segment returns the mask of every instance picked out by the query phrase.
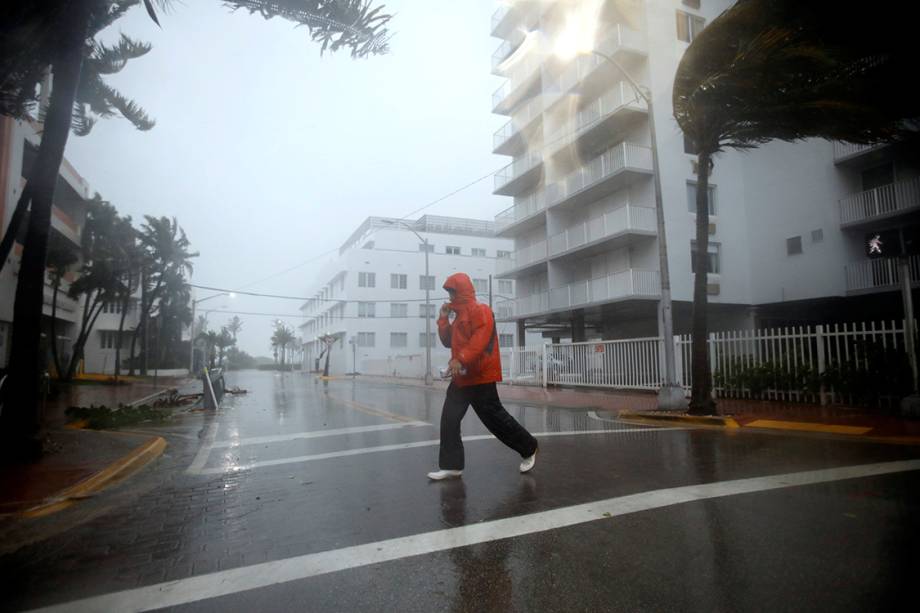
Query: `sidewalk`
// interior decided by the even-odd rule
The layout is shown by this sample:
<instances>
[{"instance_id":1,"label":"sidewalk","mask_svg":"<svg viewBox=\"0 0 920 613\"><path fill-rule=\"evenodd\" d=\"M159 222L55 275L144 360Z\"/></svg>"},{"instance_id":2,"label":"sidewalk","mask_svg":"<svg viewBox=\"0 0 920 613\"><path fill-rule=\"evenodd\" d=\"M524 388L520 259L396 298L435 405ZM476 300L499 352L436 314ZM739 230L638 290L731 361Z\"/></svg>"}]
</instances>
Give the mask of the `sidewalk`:
<instances>
[{"instance_id":1,"label":"sidewalk","mask_svg":"<svg viewBox=\"0 0 920 613\"><path fill-rule=\"evenodd\" d=\"M773 401L729 399L716 400L717 415L702 418L681 413L657 411L657 396L651 392L568 388L513 385L502 383L498 389L502 399L523 403L529 402L568 408L590 408L613 413L622 419L671 425L676 422L694 426L752 430L820 433L892 443L920 445L920 421L884 414L877 410L861 407L831 406ZM366 376L358 376L362 380L386 382L395 384L425 387L421 380ZM432 386L436 389L446 390L448 382L436 380Z\"/></svg>"},{"instance_id":2,"label":"sidewalk","mask_svg":"<svg viewBox=\"0 0 920 613\"><path fill-rule=\"evenodd\" d=\"M78 430L67 427L66 408L73 406L103 405L113 407L138 401L164 390L177 388L184 393L196 385L193 379L159 377L155 387L152 379L133 380L122 385L80 384L61 384L62 392L47 401L43 416L50 449L37 463L0 467L0 516L39 517L58 511L133 474L158 457L166 447L165 440L159 437L115 431Z\"/></svg>"}]
</instances>

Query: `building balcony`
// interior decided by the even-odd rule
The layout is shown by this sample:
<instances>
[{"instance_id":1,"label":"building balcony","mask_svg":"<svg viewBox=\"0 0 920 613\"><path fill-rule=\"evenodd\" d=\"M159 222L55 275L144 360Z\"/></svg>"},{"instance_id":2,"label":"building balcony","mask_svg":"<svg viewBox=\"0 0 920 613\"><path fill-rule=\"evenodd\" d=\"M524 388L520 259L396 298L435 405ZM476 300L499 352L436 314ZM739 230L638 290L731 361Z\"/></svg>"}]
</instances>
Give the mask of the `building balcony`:
<instances>
[{"instance_id":1,"label":"building balcony","mask_svg":"<svg viewBox=\"0 0 920 613\"><path fill-rule=\"evenodd\" d=\"M846 277L846 289L848 294L857 294L899 290L900 284L898 258L880 258L878 259L868 259L846 265L845 269ZM920 282L920 256L909 257L909 267L911 286L916 287Z\"/></svg>"},{"instance_id":2,"label":"building balcony","mask_svg":"<svg viewBox=\"0 0 920 613\"><path fill-rule=\"evenodd\" d=\"M558 78L544 90L548 97L547 108L573 92L586 96L597 95L613 78L607 78L608 73L616 78L621 78L619 71L601 56L593 53L577 56L560 74ZM600 53L618 59L626 59L626 56L643 57L647 56L647 45L644 35L616 23L595 48Z\"/></svg>"},{"instance_id":3,"label":"building balcony","mask_svg":"<svg viewBox=\"0 0 920 613\"><path fill-rule=\"evenodd\" d=\"M547 0L501 0L501 4L491 17L491 36L498 38L507 38L514 33L515 28L529 25L539 17L545 9L554 3Z\"/></svg>"},{"instance_id":4,"label":"building balcony","mask_svg":"<svg viewBox=\"0 0 920 613\"><path fill-rule=\"evenodd\" d=\"M622 142L588 162L559 181L546 186L547 206L575 206L597 200L623 187L640 178L652 176L652 153L649 147L632 143Z\"/></svg>"},{"instance_id":5,"label":"building balcony","mask_svg":"<svg viewBox=\"0 0 920 613\"><path fill-rule=\"evenodd\" d=\"M539 152L530 152L517 159L496 173L494 177L494 188L493 193L499 195L508 195L513 196L536 184L539 180L543 164L542 157Z\"/></svg>"},{"instance_id":6,"label":"building balcony","mask_svg":"<svg viewBox=\"0 0 920 613\"><path fill-rule=\"evenodd\" d=\"M56 301L55 318L73 323L77 322L80 309L80 303L68 295L69 285L70 284L63 280L57 294ZM46 272L46 280L43 290L43 306L42 310L43 314L50 317L52 313L52 306L54 299L54 291L50 281L50 276ZM59 329L58 333L62 333Z\"/></svg>"},{"instance_id":7,"label":"building balcony","mask_svg":"<svg viewBox=\"0 0 920 613\"><path fill-rule=\"evenodd\" d=\"M547 258L547 243L544 239L525 247L514 252L511 258L502 258L496 260L496 276L507 278L515 278L537 267L544 266Z\"/></svg>"},{"instance_id":8,"label":"building balcony","mask_svg":"<svg viewBox=\"0 0 920 613\"><path fill-rule=\"evenodd\" d=\"M854 194L840 200L841 228L856 227L871 224L878 221L888 221L896 217L920 211L920 177L898 182Z\"/></svg>"},{"instance_id":9,"label":"building balcony","mask_svg":"<svg viewBox=\"0 0 920 613\"><path fill-rule=\"evenodd\" d=\"M543 214L546 207L545 192L541 189L525 196L514 199L514 205L496 215L495 222L495 236L513 236L536 226L545 223Z\"/></svg>"},{"instance_id":10,"label":"building balcony","mask_svg":"<svg viewBox=\"0 0 920 613\"><path fill-rule=\"evenodd\" d=\"M608 250L628 243L638 237L653 237L657 235L657 222L655 208L627 205L603 215L579 222L550 237L548 243L549 257L552 258L577 254L581 255L596 250Z\"/></svg>"},{"instance_id":11,"label":"building balcony","mask_svg":"<svg viewBox=\"0 0 920 613\"><path fill-rule=\"evenodd\" d=\"M658 272L629 269L611 275L590 280L573 283L538 294L515 299L515 317L531 316L553 312L632 299L640 299L657 300L660 295L660 281Z\"/></svg>"},{"instance_id":12,"label":"building balcony","mask_svg":"<svg viewBox=\"0 0 920 613\"><path fill-rule=\"evenodd\" d=\"M834 163L840 165L846 165L852 162L856 162L865 157L870 157L876 155L879 151L887 146L885 143L866 145L835 141L834 144Z\"/></svg>"},{"instance_id":13,"label":"building balcony","mask_svg":"<svg viewBox=\"0 0 920 613\"><path fill-rule=\"evenodd\" d=\"M533 136L538 132L537 128L541 125L542 114L544 106L543 96L537 96L531 100L516 113L504 126L493 134L493 153L508 155L512 155L526 148L529 138Z\"/></svg>"},{"instance_id":14,"label":"building balcony","mask_svg":"<svg viewBox=\"0 0 920 613\"><path fill-rule=\"evenodd\" d=\"M647 117L647 105L626 81L620 81L605 93L577 111L574 118L548 138L547 146L552 156L573 146L586 151L596 151L600 149L638 117Z\"/></svg>"},{"instance_id":15,"label":"building balcony","mask_svg":"<svg viewBox=\"0 0 920 613\"><path fill-rule=\"evenodd\" d=\"M506 115L510 115L515 107L522 101L531 87L539 81L541 76L541 67L543 60L543 53L535 45L535 49L523 55L503 72L509 77L506 82L494 92L492 97L493 113Z\"/></svg>"},{"instance_id":16,"label":"building balcony","mask_svg":"<svg viewBox=\"0 0 920 613\"><path fill-rule=\"evenodd\" d=\"M78 247L81 245L80 228L78 224L65 212L56 206L52 206L51 227Z\"/></svg>"}]
</instances>

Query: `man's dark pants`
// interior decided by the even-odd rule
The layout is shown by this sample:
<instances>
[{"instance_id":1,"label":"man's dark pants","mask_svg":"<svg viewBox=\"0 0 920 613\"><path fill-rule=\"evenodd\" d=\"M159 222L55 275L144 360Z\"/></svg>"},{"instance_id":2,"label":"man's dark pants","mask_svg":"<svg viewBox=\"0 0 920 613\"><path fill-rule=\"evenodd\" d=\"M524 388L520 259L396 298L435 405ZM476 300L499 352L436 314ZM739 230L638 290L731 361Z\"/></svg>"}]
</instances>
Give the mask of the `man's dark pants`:
<instances>
[{"instance_id":1,"label":"man's dark pants","mask_svg":"<svg viewBox=\"0 0 920 613\"><path fill-rule=\"evenodd\" d=\"M461 438L461 422L469 406L472 405L477 415L487 429L503 443L514 450L524 458L531 456L537 450L537 440L525 429L505 410L500 401L495 383L459 387L452 382L448 387L441 417L439 468L446 470L462 470L464 466L464 450Z\"/></svg>"}]
</instances>

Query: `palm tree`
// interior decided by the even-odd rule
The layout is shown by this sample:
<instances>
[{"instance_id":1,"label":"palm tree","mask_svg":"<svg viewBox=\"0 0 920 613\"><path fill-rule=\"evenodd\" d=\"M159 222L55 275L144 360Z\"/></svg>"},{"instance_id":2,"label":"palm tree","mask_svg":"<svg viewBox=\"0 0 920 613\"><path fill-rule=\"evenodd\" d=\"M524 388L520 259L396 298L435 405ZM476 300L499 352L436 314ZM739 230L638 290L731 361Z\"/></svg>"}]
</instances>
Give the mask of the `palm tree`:
<instances>
[{"instance_id":1,"label":"palm tree","mask_svg":"<svg viewBox=\"0 0 920 613\"><path fill-rule=\"evenodd\" d=\"M79 259L72 249L65 246L52 243L49 248L48 257L48 267L52 288L51 320L50 327L50 345L56 376L61 377L64 371L59 354L56 329L58 296L63 279L71 272L71 268Z\"/></svg>"},{"instance_id":2,"label":"palm tree","mask_svg":"<svg viewBox=\"0 0 920 613\"><path fill-rule=\"evenodd\" d=\"M114 206L97 195L88 204L87 215L81 238L82 266L78 278L71 284L68 294L74 301L83 298L83 309L78 333L73 343L71 356L67 368L58 375L66 381L72 378L82 357L85 344L91 333L96 321L105 306L117 304L121 274L121 263L117 231L120 219Z\"/></svg>"},{"instance_id":3,"label":"palm tree","mask_svg":"<svg viewBox=\"0 0 920 613\"><path fill-rule=\"evenodd\" d=\"M708 241L708 179L713 166L713 156L727 148L745 150L775 139L787 141L818 137L866 144L900 138L910 133L920 113L906 81L915 53L910 49L912 22L905 14L913 9L911 3L884 11L840 11L838 4L823 0L802 3L795 0L742 0L717 18L697 36L686 51L676 73L673 94L674 117L687 137L695 144L698 157L694 302L692 333L692 385L690 413L713 413L712 384L707 345L706 280Z\"/></svg>"},{"instance_id":4,"label":"palm tree","mask_svg":"<svg viewBox=\"0 0 920 613\"><path fill-rule=\"evenodd\" d=\"M233 339L235 345L237 338L238 332L242 329L243 323L239 317L235 315L227 324L227 329L231 332Z\"/></svg>"},{"instance_id":5,"label":"palm tree","mask_svg":"<svg viewBox=\"0 0 920 613\"><path fill-rule=\"evenodd\" d=\"M132 224L130 216L119 219L117 233L118 247L122 263L121 272L117 289L117 296L120 306L120 316L118 329L114 370L115 381L117 381L121 371L121 352L124 335L124 327L127 314L131 307L133 297L140 285L145 254L139 243L137 233Z\"/></svg>"},{"instance_id":6,"label":"palm tree","mask_svg":"<svg viewBox=\"0 0 920 613\"><path fill-rule=\"evenodd\" d=\"M130 8L138 4L138 0L48 0L44 2L6 2L0 8L0 112L19 118L26 118L35 102L38 84L49 71L54 80L37 156L22 195L29 200L30 213L16 289L12 351L17 357L10 370L12 384L4 388L7 401L15 401L20 410L3 412L0 433L6 440L1 449L11 457L34 457L42 453L38 436L40 375L38 347L41 333L42 297L52 205L58 174L70 129L73 125L74 107L80 88L81 72L86 61L87 43L95 33L119 18ZM279 17L305 27L313 40L321 43L321 52L348 49L355 58L388 52L387 15L372 7L369 0L221 0L230 9L244 9L267 18ZM103 95L102 99L121 112L131 114L131 108L116 97ZM143 0L152 20L157 21L153 0ZM105 117L99 106L93 112Z\"/></svg>"},{"instance_id":7,"label":"palm tree","mask_svg":"<svg viewBox=\"0 0 920 613\"><path fill-rule=\"evenodd\" d=\"M281 362L282 368L286 363L286 351L288 346L294 342L296 338L293 333L293 331L284 324L280 322L277 322L271 339L272 346L276 347L280 350Z\"/></svg>"},{"instance_id":8,"label":"palm tree","mask_svg":"<svg viewBox=\"0 0 920 613\"><path fill-rule=\"evenodd\" d=\"M190 243L181 227L179 227L175 218L145 216L145 223L141 226L140 241L147 255L141 288L142 292L138 326L134 330L131 343L131 353L133 357L138 337L143 330L144 334L141 338L141 353L147 355L145 327L153 306L162 296L165 283L172 277L192 272L191 259L198 256L198 252L189 252ZM142 373L146 375L146 368L142 368ZM134 364L129 374L133 374Z\"/></svg>"},{"instance_id":9,"label":"palm tree","mask_svg":"<svg viewBox=\"0 0 920 613\"><path fill-rule=\"evenodd\" d=\"M227 349L235 344L236 342L231 332L227 327L223 327L217 337L215 344L219 351L219 366L223 366L224 356Z\"/></svg>"}]
</instances>

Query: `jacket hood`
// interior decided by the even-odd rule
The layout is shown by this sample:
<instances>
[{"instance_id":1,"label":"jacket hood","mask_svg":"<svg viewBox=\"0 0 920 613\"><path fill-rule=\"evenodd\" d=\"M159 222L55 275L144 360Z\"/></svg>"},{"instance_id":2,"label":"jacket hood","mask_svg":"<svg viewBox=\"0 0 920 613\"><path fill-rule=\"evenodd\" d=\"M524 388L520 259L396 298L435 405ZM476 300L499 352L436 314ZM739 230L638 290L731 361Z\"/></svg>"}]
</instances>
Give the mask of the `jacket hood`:
<instances>
[{"instance_id":1,"label":"jacket hood","mask_svg":"<svg viewBox=\"0 0 920 613\"><path fill-rule=\"evenodd\" d=\"M456 305L464 305L476 303L475 289L472 282L467 274L463 273L456 273L449 276L443 285L444 290L449 289L455 291L455 295L451 304Z\"/></svg>"}]
</instances>

